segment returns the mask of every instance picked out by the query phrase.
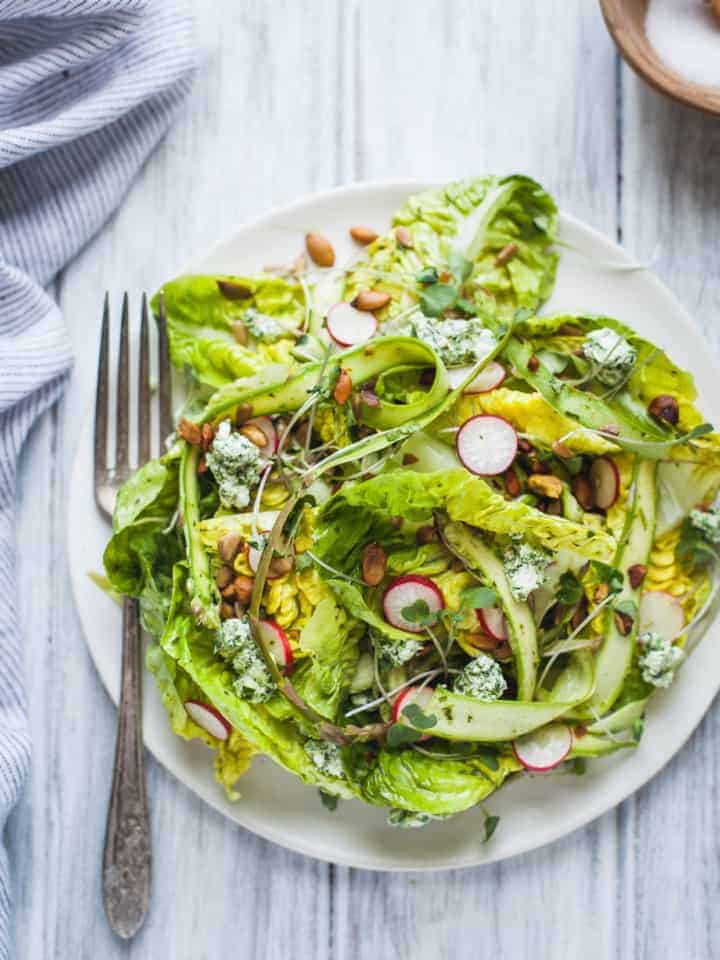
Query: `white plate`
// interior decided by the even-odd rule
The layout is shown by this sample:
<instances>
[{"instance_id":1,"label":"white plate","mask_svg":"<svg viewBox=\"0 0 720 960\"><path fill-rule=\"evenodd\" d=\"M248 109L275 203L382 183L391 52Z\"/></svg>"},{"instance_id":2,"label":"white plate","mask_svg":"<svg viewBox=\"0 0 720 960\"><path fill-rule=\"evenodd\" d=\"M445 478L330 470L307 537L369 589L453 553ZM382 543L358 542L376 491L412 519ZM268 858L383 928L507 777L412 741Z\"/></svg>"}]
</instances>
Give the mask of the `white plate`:
<instances>
[{"instance_id":1,"label":"white plate","mask_svg":"<svg viewBox=\"0 0 720 960\"><path fill-rule=\"evenodd\" d=\"M253 832L296 851L351 866L385 870L458 868L506 858L560 838L612 808L651 778L681 748L706 711L719 686L718 626L713 626L680 673L672 689L655 697L650 708L644 737L638 749L590 763L586 776L534 776L515 781L489 799L488 808L502 820L490 844L482 844L482 815L477 809L417 831L387 827L382 811L355 801L341 801L335 813L322 808L317 792L260 756L240 783L243 800L231 805L214 781L210 753L202 744L188 744L172 734L151 679L147 681L144 708L145 740L149 749L169 771L214 807ZM667 349L675 361L694 372L706 418L720 421L718 374L708 345L676 299L648 271L610 271L607 262L629 264L628 256L609 240L568 215L561 216L562 255L555 293L546 310L601 312L626 321ZM185 268L197 271L254 273L266 264L287 262L296 255L308 228L331 237L341 264L359 253L346 234L349 226L360 222L384 231L391 215L407 195L430 184L406 181L359 184L303 199L245 226ZM94 509L92 491L92 431L89 417L82 433L73 472L68 509L69 558L74 593L92 657L109 694L117 703L120 671L120 614L118 608L87 579L87 571L101 569L101 555L109 530Z\"/></svg>"}]
</instances>

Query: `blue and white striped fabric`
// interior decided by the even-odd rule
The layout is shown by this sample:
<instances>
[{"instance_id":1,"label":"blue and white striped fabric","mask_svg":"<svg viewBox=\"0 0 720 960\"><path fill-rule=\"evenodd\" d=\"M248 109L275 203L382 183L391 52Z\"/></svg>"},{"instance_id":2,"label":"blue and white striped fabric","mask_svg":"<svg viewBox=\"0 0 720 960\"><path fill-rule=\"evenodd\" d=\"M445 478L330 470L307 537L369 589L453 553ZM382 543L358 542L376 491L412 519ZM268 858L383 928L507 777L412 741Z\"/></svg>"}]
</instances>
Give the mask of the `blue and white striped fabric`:
<instances>
[{"instance_id":1,"label":"blue and white striped fabric","mask_svg":"<svg viewBox=\"0 0 720 960\"><path fill-rule=\"evenodd\" d=\"M121 200L137 172L165 132L190 83L194 59L191 19L182 1L170 0L0 0L0 960L10 958L10 867L2 840L7 818L25 781L30 753L19 627L15 608L14 511L16 465L22 444L35 419L61 395L71 364L69 345L59 310L43 289L101 226Z\"/></svg>"}]
</instances>

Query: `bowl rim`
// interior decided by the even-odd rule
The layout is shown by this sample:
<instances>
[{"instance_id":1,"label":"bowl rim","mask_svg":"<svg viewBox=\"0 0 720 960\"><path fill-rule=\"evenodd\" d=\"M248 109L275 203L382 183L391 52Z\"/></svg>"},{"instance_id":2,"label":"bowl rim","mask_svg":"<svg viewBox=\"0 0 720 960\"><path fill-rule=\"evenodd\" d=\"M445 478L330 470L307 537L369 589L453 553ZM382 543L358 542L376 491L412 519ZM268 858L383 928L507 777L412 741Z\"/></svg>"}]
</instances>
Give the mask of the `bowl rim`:
<instances>
[{"instance_id":1,"label":"bowl rim","mask_svg":"<svg viewBox=\"0 0 720 960\"><path fill-rule=\"evenodd\" d=\"M634 32L625 28L627 18L624 0L599 0L600 7L608 31L622 57L641 78L657 91L676 101L711 115L720 115L720 88L706 86L688 81L668 67L653 50L650 63L647 56L639 45Z\"/></svg>"}]
</instances>

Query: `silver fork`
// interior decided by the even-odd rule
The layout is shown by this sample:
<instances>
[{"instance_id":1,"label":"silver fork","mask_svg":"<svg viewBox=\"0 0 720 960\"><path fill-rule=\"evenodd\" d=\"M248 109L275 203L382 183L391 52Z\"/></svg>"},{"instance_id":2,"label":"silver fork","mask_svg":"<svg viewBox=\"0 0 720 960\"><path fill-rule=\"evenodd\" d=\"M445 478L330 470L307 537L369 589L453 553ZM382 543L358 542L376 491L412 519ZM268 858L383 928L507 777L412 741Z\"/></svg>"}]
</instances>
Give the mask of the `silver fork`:
<instances>
[{"instance_id":1,"label":"silver fork","mask_svg":"<svg viewBox=\"0 0 720 960\"><path fill-rule=\"evenodd\" d=\"M105 911L110 925L117 934L126 939L132 937L142 925L148 909L151 885L151 843L149 815L145 788L141 698L141 636L138 601L124 596L123 609L121 689L112 787L107 823L103 862L102 886ZM117 380L117 402L115 422L115 464L109 465L107 451L109 408L109 353L110 319L109 297L105 297L97 379L94 447L94 487L97 506L104 516L111 520L118 489L130 475L130 390L129 303L127 292L123 298ZM137 441L138 465L145 464L151 457L151 436L150 337L147 299L143 294L138 365ZM172 429L170 378L164 306L161 298L158 321L159 449Z\"/></svg>"}]
</instances>

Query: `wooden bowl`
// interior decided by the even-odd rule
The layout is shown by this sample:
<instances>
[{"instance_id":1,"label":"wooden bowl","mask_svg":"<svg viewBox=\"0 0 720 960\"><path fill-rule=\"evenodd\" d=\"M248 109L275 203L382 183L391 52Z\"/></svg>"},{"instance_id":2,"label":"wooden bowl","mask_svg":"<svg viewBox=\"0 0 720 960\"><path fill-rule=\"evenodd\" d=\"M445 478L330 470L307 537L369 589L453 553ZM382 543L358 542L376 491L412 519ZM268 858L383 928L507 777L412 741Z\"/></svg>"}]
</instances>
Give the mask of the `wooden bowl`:
<instances>
[{"instance_id":1,"label":"wooden bowl","mask_svg":"<svg viewBox=\"0 0 720 960\"><path fill-rule=\"evenodd\" d=\"M658 91L680 102L713 114L720 115L720 89L700 85L686 80L666 66L647 39L644 26L647 0L600 0L601 9L609 31L621 55L638 74Z\"/></svg>"}]
</instances>

